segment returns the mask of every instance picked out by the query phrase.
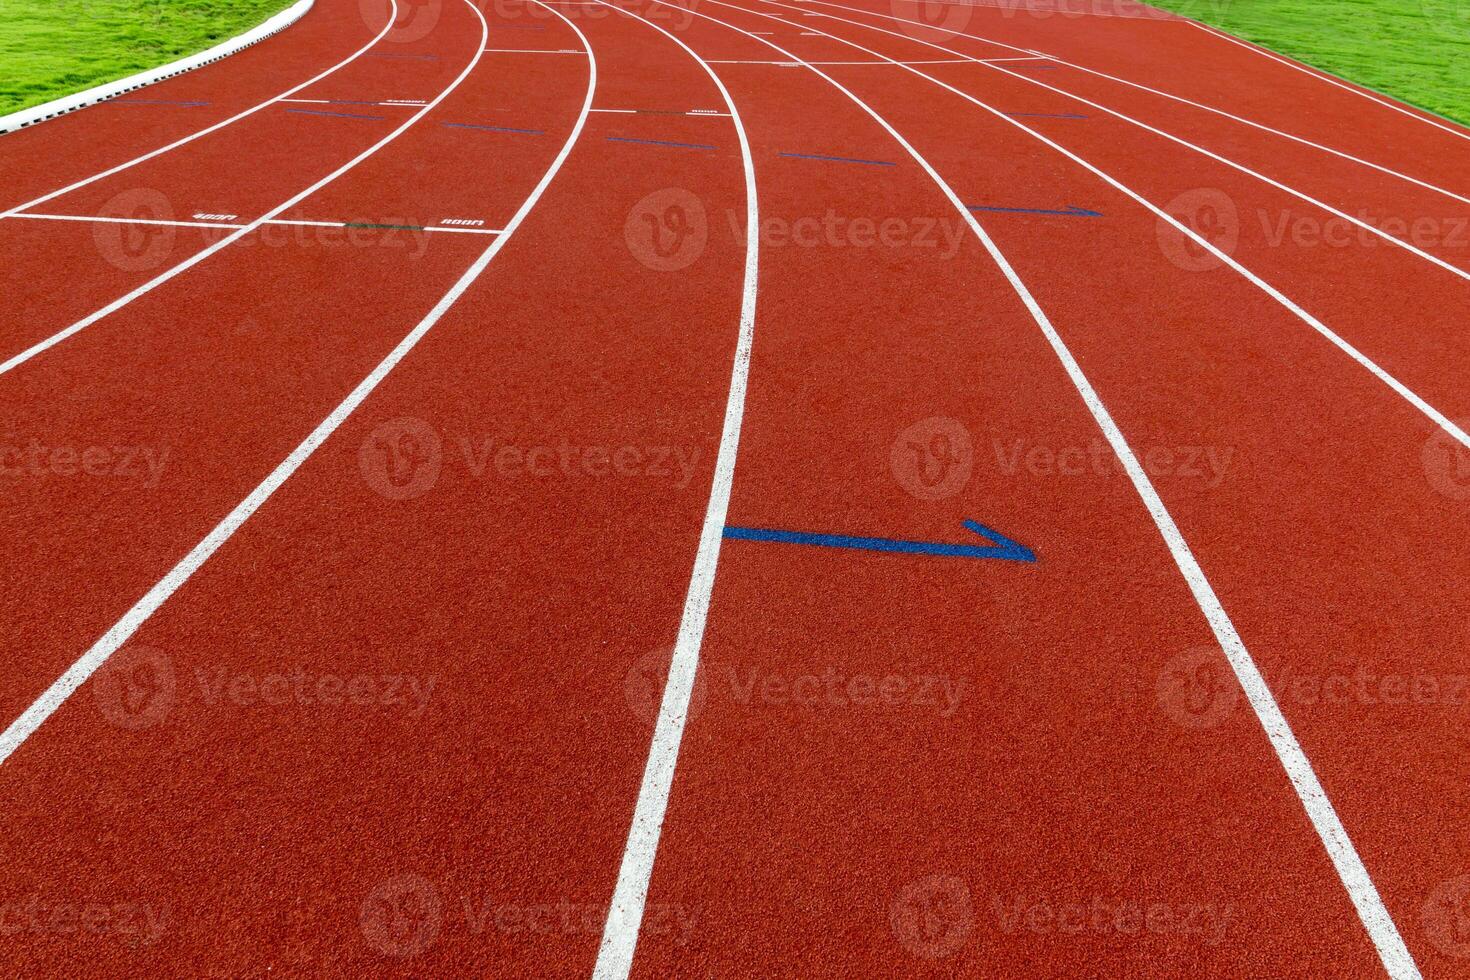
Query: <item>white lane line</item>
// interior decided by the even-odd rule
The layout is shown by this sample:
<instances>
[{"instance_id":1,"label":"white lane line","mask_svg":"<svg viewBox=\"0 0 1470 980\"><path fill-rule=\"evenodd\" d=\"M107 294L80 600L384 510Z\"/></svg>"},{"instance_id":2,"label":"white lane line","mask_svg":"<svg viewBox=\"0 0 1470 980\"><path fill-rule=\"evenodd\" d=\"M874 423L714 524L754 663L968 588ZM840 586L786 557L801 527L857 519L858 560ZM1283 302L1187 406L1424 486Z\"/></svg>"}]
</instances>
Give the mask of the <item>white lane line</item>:
<instances>
[{"instance_id":1,"label":"white lane line","mask_svg":"<svg viewBox=\"0 0 1470 980\"><path fill-rule=\"evenodd\" d=\"M167 220L124 217L46 214L30 212L13 216L20 219L73 222L231 229L247 229L252 225L208 220ZM348 228L377 227L419 231L493 235L504 234L503 230L461 226L451 222L423 226L386 223L308 220L302 219L270 219L257 222L261 225Z\"/></svg>"},{"instance_id":2,"label":"white lane line","mask_svg":"<svg viewBox=\"0 0 1470 980\"><path fill-rule=\"evenodd\" d=\"M331 173L243 227L222 238L97 311L33 345L0 364L0 376L5 374L198 264L329 184L391 142L417 122L457 88L469 75L480 61L482 53L478 50L456 78L431 101L377 142ZM473 0L463 0L482 24L482 41L488 34L488 26Z\"/></svg>"},{"instance_id":3,"label":"white lane line","mask_svg":"<svg viewBox=\"0 0 1470 980\"><path fill-rule=\"evenodd\" d=\"M1470 270L1463 269L1362 219L1349 214L1320 200L1226 157L1111 108L1033 77L1015 72L999 65L987 63L992 69L1081 103L1164 138L1269 185L1409 252L1470 283ZM910 37L883 28L842 17L825 15L836 21L895 36ZM960 56L965 60L980 61L946 46L913 38L908 38L936 50ZM798 9L772 0L759 0L793 10Z\"/></svg>"},{"instance_id":4,"label":"white lane line","mask_svg":"<svg viewBox=\"0 0 1470 980\"><path fill-rule=\"evenodd\" d=\"M1129 475L1217 639L1326 851L1389 975L1396 980L1421 980L1421 975L1339 817L1266 682L1181 533L1119 429L1066 345L1011 265L960 198L927 161L873 110L820 70L810 68L840 89L879 122L924 168L976 234L1028 308ZM1118 183L1065 150L1061 151L1127 193ZM997 117L1015 125L1003 112L965 96ZM913 68L908 70L960 95L965 94ZM865 53L881 56L853 42L828 35ZM753 13L723 0L708 0L715 5ZM773 15L759 14L783 22Z\"/></svg>"},{"instance_id":5,"label":"white lane line","mask_svg":"<svg viewBox=\"0 0 1470 980\"><path fill-rule=\"evenodd\" d=\"M1050 55L1015 47L985 36L960 32L950 32L957 36L1029 53L1057 64L1078 70L1231 119L1242 124L1313 148L1413 184L1463 203L1470 203L1469 197L1393 169L1240 116L1219 108L1201 103ZM822 0L802 0L849 12L904 23L925 26L922 21L864 10ZM1275 56L1271 53L1222 34L1226 38L1260 53ZM975 59L985 64L1010 60L1025 60L1018 59ZM857 21L845 20L844 22L877 29ZM1293 67L1312 72L1294 62L1286 62ZM1455 131L1455 135L1470 136ZM1395 110L1402 107L1390 104ZM844 18L832 17L836 21Z\"/></svg>"},{"instance_id":6,"label":"white lane line","mask_svg":"<svg viewBox=\"0 0 1470 980\"><path fill-rule=\"evenodd\" d=\"M698 665L726 519L742 422L754 332L758 279L759 235L747 235L739 330L711 491L648 757L593 972L594 980L621 980L628 976L632 963ZM696 60L720 92L735 129L741 153L745 187L747 228L760 228L753 159L747 135L734 100L715 70L676 35L643 16L621 11L665 35ZM617 4L603 4L622 11Z\"/></svg>"},{"instance_id":7,"label":"white lane line","mask_svg":"<svg viewBox=\"0 0 1470 980\"><path fill-rule=\"evenodd\" d=\"M0 214L0 219L9 218L23 211L122 171L177 148L247 117L322 80L363 55L376 45L392 28L399 12L397 0L390 0L387 20L381 31L366 44L348 57L310 79L291 88L277 96L260 103L235 115L164 146L24 203Z\"/></svg>"},{"instance_id":8,"label":"white lane line","mask_svg":"<svg viewBox=\"0 0 1470 980\"><path fill-rule=\"evenodd\" d=\"M485 53L511 53L534 54L581 54L581 51L574 49L500 49L484 48Z\"/></svg>"},{"instance_id":9,"label":"white lane line","mask_svg":"<svg viewBox=\"0 0 1470 980\"><path fill-rule=\"evenodd\" d=\"M1188 21L1193 26L1299 71L1446 132L1461 139L1470 139L1470 131L1424 115L1407 107L1373 93L1319 69L1305 65L1201 23Z\"/></svg>"},{"instance_id":10,"label":"white lane line","mask_svg":"<svg viewBox=\"0 0 1470 980\"><path fill-rule=\"evenodd\" d=\"M1002 66L991 64L989 68L1069 98L1157 135L1256 179L1395 245L1469 283L1470 272L1432 254L1408 241L1398 237L1367 221L1349 214L1318 199L1224 156L1123 113L1081 96Z\"/></svg>"},{"instance_id":11,"label":"white lane line","mask_svg":"<svg viewBox=\"0 0 1470 980\"><path fill-rule=\"evenodd\" d=\"M1058 59L1053 59L1056 63L1140 90L1226 118L1244 125L1315 149L1408 182L1466 204L1470 204L1470 198L1420 179L1353 155L1237 115L1216 107L1204 104L1125 79Z\"/></svg>"},{"instance_id":12,"label":"white lane line","mask_svg":"<svg viewBox=\"0 0 1470 980\"><path fill-rule=\"evenodd\" d=\"M1306 311L1283 293L1192 229L1104 171L1016 119L961 90L911 67L903 66L907 70L955 94L1026 133L1079 165L1144 207L1234 270L1343 352L1414 407L1455 440L1470 449L1470 436L1458 425L1328 327L1325 323ZM832 15L831 19L907 40L916 40L907 35ZM795 10L779 0L758 0L771 5ZM875 53L851 41L843 40L845 44L870 54ZM775 15L757 14L788 23ZM1007 74L1015 74L1005 69L995 68Z\"/></svg>"},{"instance_id":13,"label":"white lane line","mask_svg":"<svg viewBox=\"0 0 1470 980\"><path fill-rule=\"evenodd\" d=\"M583 106L572 131L554 161L507 225L505 234L497 237L414 329L356 387L261 483L126 613L0 735L0 764L6 761L101 665L141 627L306 461L369 396L481 274L538 201L563 164L584 127L596 83L596 62L589 49L590 74ZM581 37L581 31L568 19L567 23Z\"/></svg>"},{"instance_id":14,"label":"white lane line","mask_svg":"<svg viewBox=\"0 0 1470 980\"><path fill-rule=\"evenodd\" d=\"M237 229L248 227L244 224L209 221L192 221L93 216L32 213L25 213L13 216L20 219L94 223L116 223L120 224Z\"/></svg>"}]
</instances>

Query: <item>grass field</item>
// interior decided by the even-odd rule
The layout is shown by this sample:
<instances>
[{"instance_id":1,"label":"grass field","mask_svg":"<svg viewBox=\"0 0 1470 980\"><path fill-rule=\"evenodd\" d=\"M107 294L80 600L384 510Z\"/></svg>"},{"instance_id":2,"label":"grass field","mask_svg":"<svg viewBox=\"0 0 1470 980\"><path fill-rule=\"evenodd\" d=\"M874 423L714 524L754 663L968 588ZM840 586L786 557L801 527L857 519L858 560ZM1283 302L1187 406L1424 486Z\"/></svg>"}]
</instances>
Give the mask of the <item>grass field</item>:
<instances>
[{"instance_id":1,"label":"grass field","mask_svg":"<svg viewBox=\"0 0 1470 980\"><path fill-rule=\"evenodd\" d=\"M0 14L0 115L43 102L197 53L228 37L241 33L289 5L291 0L39 0L6 0Z\"/></svg>"},{"instance_id":2,"label":"grass field","mask_svg":"<svg viewBox=\"0 0 1470 980\"><path fill-rule=\"evenodd\" d=\"M1148 0L1155 6L1184 14L1285 55L1425 109L1470 125L1470 3L1465 0Z\"/></svg>"}]
</instances>

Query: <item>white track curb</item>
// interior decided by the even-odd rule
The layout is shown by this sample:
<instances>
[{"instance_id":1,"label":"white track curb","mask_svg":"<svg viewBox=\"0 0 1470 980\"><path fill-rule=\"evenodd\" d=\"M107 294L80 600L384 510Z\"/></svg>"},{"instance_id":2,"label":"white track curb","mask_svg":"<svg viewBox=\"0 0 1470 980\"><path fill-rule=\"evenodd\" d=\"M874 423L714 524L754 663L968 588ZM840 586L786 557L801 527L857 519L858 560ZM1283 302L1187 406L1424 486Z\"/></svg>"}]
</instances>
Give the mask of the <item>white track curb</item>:
<instances>
[{"instance_id":1,"label":"white track curb","mask_svg":"<svg viewBox=\"0 0 1470 980\"><path fill-rule=\"evenodd\" d=\"M294 4L264 21L248 32L226 40L202 52L150 70L111 82L37 106L0 117L0 134L9 133L184 73L227 57L281 31L295 23L313 7L315 0L298 0Z\"/></svg>"}]
</instances>

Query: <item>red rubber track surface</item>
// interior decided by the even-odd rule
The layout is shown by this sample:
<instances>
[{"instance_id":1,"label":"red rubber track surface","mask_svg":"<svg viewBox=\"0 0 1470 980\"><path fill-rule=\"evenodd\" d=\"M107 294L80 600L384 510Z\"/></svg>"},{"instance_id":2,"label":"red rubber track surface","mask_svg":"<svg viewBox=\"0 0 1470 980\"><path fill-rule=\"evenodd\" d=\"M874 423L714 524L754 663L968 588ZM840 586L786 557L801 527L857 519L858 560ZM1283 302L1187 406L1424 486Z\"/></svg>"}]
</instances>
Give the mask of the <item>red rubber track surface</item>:
<instances>
[{"instance_id":1,"label":"red rubber track surface","mask_svg":"<svg viewBox=\"0 0 1470 980\"><path fill-rule=\"evenodd\" d=\"M347 62L287 100L0 221L0 256L12 274L0 318L0 363L55 335L231 234L314 188L284 213L0 375L1 727L11 725L275 469L437 305L443 319L94 675L0 760L0 960L14 975L591 975L624 852L712 493L740 328L748 234L759 234L753 346L726 525L922 542L978 543L962 522L979 521L1035 551L1034 564L725 539L632 967L637 976L1361 976L1384 972L1382 956L1155 521L1027 305L901 136L973 211L1064 342L1136 455L1280 706L1418 970L1431 977L1467 971L1466 671L1468 450L1439 421L1468 425L1470 134L1413 110L1399 111L1181 19L1128 4L951 7L876 0L593 4L406 4L383 40L387 4L321 0L299 24L229 60L0 140L8 209L158 149ZM1241 270L1207 254L1138 198L1213 241ZM519 225L480 276L460 281L502 229ZM371 155L326 181L444 92L444 100ZM761 224L746 227L745 134ZM1324 204L1404 240L1409 249L1324 210Z\"/></svg>"}]
</instances>

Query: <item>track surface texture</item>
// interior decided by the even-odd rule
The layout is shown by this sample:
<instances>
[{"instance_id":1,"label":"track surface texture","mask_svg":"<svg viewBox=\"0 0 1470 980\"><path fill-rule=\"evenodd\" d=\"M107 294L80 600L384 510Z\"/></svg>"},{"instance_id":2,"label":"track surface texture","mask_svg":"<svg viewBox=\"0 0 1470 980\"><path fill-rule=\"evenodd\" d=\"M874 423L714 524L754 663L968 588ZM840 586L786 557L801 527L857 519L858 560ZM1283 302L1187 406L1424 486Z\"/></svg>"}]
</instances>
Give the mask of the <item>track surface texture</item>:
<instances>
[{"instance_id":1,"label":"track surface texture","mask_svg":"<svg viewBox=\"0 0 1470 980\"><path fill-rule=\"evenodd\" d=\"M321 0L297 26L220 63L0 139L0 252L9 273L0 319L0 651L0 963L15 976L1274 977L1470 975L1468 508L1470 504L1470 131L1132 0L970 4L923 0Z\"/></svg>"}]
</instances>

